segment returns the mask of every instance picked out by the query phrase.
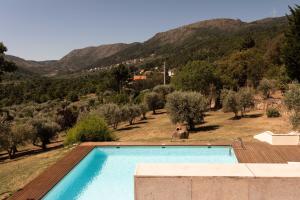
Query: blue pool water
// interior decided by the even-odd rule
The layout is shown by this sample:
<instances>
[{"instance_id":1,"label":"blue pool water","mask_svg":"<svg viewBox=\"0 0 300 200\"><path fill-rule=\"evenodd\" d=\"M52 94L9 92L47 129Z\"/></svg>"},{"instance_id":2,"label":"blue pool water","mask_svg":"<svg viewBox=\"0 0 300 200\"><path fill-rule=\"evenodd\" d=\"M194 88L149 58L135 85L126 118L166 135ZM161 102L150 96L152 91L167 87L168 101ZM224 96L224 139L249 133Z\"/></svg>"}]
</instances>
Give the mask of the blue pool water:
<instances>
[{"instance_id":1,"label":"blue pool water","mask_svg":"<svg viewBox=\"0 0 300 200\"><path fill-rule=\"evenodd\" d=\"M43 199L46 200L70 200L74 199L83 200L94 200L98 199L105 200L134 200L134 172L137 164L140 163L236 163L237 161L233 151L230 147L193 147L189 146L171 147L145 147L122 147L118 148L114 147L100 147L93 150L72 170L51 190L47 194Z\"/></svg>"}]
</instances>

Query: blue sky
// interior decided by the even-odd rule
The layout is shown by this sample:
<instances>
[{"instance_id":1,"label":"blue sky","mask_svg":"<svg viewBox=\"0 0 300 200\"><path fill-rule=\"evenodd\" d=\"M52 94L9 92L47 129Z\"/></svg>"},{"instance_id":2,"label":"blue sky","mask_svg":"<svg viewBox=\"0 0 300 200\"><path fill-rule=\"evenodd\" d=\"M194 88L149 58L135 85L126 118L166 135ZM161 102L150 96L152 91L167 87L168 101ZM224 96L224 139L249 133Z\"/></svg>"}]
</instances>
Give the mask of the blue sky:
<instances>
[{"instance_id":1,"label":"blue sky","mask_svg":"<svg viewBox=\"0 0 300 200\"><path fill-rule=\"evenodd\" d=\"M58 59L65 55L72 49L120 42L129 43L137 41L142 42L152 37L155 33L165 31L172 28L202 20L214 18L238 18L244 21L251 21L267 17L278 16L284 16L288 11L288 5L300 4L300 0L0 0L0 41L3 41L9 50L8 53L14 55L27 59L39 60Z\"/></svg>"}]
</instances>

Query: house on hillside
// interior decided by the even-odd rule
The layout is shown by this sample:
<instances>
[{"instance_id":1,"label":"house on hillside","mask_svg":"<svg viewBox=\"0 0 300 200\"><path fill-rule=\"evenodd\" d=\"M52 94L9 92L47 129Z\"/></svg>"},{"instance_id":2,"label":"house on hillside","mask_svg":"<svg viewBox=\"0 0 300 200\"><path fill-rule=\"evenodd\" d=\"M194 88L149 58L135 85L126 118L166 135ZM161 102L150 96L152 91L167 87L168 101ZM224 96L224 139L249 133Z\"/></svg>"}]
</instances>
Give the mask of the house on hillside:
<instances>
[{"instance_id":1,"label":"house on hillside","mask_svg":"<svg viewBox=\"0 0 300 200\"><path fill-rule=\"evenodd\" d=\"M134 75L133 80L133 81L146 80L147 78L147 76L143 75Z\"/></svg>"}]
</instances>

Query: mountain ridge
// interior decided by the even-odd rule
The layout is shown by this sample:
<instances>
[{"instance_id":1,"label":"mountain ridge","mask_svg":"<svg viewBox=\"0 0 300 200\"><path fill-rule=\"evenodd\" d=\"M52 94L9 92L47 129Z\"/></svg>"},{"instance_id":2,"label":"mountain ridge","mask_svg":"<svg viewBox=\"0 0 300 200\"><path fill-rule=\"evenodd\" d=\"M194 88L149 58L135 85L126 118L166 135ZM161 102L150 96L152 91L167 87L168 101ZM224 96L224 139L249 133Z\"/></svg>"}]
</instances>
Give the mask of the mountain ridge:
<instances>
[{"instance_id":1,"label":"mountain ridge","mask_svg":"<svg viewBox=\"0 0 300 200\"><path fill-rule=\"evenodd\" d=\"M266 18L250 22L244 22L238 19L220 18L207 20L196 22L155 34L155 35L142 43L138 42L128 44L122 43L108 44L96 46L91 46L73 50L64 56L60 60L42 61L37 61L27 60L14 56L6 56L8 60L15 62L20 67L30 71L33 71L42 75L50 75L50 76L62 73L74 72L94 67L102 67L123 62L127 60L144 57L151 55L159 55L156 57L167 56L171 57L186 50L187 55L195 50L200 51L204 50L208 44L214 40L222 42L219 37L237 34L248 34L252 31L258 31L265 32L269 31L269 26L277 32L282 32L281 28L286 24L286 17L278 17L276 18Z\"/></svg>"}]
</instances>

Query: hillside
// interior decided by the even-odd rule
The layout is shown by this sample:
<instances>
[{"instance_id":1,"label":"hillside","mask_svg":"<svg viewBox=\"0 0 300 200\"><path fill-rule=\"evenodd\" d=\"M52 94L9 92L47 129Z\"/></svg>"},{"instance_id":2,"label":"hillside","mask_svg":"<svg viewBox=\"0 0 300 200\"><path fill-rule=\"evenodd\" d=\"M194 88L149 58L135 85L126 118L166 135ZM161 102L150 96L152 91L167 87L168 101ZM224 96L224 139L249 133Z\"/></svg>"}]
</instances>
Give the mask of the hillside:
<instances>
[{"instance_id":1,"label":"hillside","mask_svg":"<svg viewBox=\"0 0 300 200\"><path fill-rule=\"evenodd\" d=\"M14 56L7 56L7 59L15 62L20 67L32 72L44 75L53 75L79 71L93 67L103 67L134 59L151 57L153 62L157 64L161 64L162 60L168 58L168 64L173 67L179 66L190 60L209 60L213 61L229 54L233 51L239 48L240 41L248 35L252 35L256 40L257 47L262 50L266 50L266 46L275 37L283 33L287 21L285 17L268 18L248 23L233 19L216 19L201 21L164 32L158 33L153 37L143 43L139 43L125 44L121 43L106 45L102 45L95 47L88 47L74 50L59 60L53 61L43 61L41 62L25 60Z\"/></svg>"}]
</instances>

